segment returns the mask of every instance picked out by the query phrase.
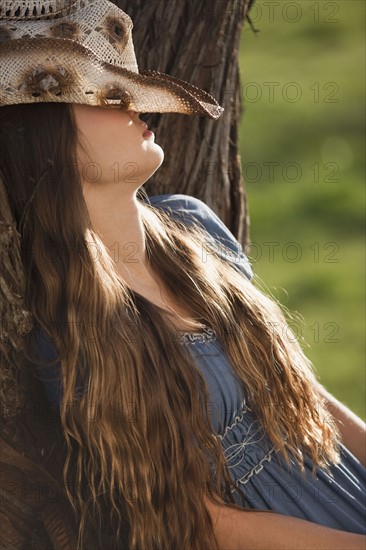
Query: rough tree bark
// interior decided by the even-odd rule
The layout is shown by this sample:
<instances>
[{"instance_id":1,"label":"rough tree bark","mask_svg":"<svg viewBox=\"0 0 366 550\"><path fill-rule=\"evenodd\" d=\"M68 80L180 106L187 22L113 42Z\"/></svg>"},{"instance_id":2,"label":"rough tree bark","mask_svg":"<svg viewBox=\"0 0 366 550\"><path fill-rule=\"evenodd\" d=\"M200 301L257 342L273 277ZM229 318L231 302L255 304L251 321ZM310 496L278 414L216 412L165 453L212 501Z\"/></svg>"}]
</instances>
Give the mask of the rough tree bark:
<instances>
[{"instance_id":1,"label":"rough tree bark","mask_svg":"<svg viewBox=\"0 0 366 550\"><path fill-rule=\"evenodd\" d=\"M177 114L150 115L145 118L151 128L156 131L157 141L166 152L164 163L146 186L147 194L172 193L183 193L200 198L214 210L243 245L247 245L249 223L244 192L244 185L238 148L238 130L240 110L238 53L241 30L251 2L247 0L149 0L114 0L134 21L133 36L138 64L141 69L155 69L187 81L211 93L225 110L219 119L215 121L207 118Z\"/></svg>"},{"instance_id":2,"label":"rough tree bark","mask_svg":"<svg viewBox=\"0 0 366 550\"><path fill-rule=\"evenodd\" d=\"M143 116L151 128L156 129L157 139L166 152L165 162L146 188L149 195L169 192L189 194L200 198L215 210L221 218L244 245L248 240L248 222L238 145L238 129L240 109L238 55L240 32L252 0L133 0L115 0L116 4L129 14L134 22L133 36L140 68L152 68L186 80L212 94L225 109L220 119L215 121L206 118L172 114ZM76 550L76 527L70 507L62 488L62 469L65 452L64 442L57 413L48 404L39 381L34 377L22 355L22 339L33 327L33 321L23 302L24 273L22 269L19 252L19 236L12 217L0 177L0 391L1 405L0 470L0 549L15 550L28 548L66 550ZM94 540L89 547L95 548Z\"/></svg>"}]
</instances>

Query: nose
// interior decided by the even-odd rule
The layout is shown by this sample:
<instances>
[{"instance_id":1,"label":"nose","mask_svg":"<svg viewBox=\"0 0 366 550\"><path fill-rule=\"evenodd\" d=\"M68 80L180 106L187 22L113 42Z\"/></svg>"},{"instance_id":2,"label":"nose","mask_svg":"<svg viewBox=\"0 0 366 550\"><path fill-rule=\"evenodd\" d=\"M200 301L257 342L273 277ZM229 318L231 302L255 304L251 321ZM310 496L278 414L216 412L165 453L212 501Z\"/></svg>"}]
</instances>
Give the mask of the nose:
<instances>
[{"instance_id":1,"label":"nose","mask_svg":"<svg viewBox=\"0 0 366 550\"><path fill-rule=\"evenodd\" d=\"M131 117L131 118L136 119L134 118L139 118L139 113L137 111L131 110L126 111L128 112Z\"/></svg>"}]
</instances>

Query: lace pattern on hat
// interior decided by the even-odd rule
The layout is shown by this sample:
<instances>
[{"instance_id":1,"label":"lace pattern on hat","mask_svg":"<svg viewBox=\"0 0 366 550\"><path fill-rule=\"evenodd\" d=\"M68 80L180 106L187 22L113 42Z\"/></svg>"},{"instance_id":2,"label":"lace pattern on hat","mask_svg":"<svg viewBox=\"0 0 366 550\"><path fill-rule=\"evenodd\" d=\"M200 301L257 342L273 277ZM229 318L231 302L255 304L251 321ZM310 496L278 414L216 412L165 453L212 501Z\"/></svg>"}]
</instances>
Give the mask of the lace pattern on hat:
<instances>
[{"instance_id":1,"label":"lace pattern on hat","mask_svg":"<svg viewBox=\"0 0 366 550\"><path fill-rule=\"evenodd\" d=\"M0 3L0 15L2 19L10 19L14 20L42 18L51 18L66 15L77 9L84 7L88 3L95 0L69 0L66 2L63 0L45 0L41 1L33 0L22 0L18 1L6 0Z\"/></svg>"}]
</instances>

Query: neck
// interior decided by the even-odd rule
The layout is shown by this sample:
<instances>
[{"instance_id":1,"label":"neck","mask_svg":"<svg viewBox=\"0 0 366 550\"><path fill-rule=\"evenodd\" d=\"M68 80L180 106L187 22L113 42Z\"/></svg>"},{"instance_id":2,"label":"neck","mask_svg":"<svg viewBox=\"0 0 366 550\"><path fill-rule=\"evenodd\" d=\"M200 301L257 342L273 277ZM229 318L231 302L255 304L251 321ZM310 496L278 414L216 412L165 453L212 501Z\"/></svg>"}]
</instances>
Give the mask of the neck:
<instances>
[{"instance_id":1,"label":"neck","mask_svg":"<svg viewBox=\"0 0 366 550\"><path fill-rule=\"evenodd\" d=\"M88 197L88 209L94 231L98 234L116 264L117 270L127 283L143 278L147 274L146 257L146 242L142 216L143 207L137 199L135 192L126 196L113 193L108 193L104 191Z\"/></svg>"},{"instance_id":2,"label":"neck","mask_svg":"<svg viewBox=\"0 0 366 550\"><path fill-rule=\"evenodd\" d=\"M194 320L189 319L189 314L179 305L168 296L160 282L158 276L150 271L146 259L146 241L142 215L150 212L136 199L136 191L129 195L125 195L98 190L87 196L87 205L93 228L109 251L112 258L115 262L118 272L132 290L137 292L155 304L164 309L175 319L175 324L186 330L202 326ZM153 222L155 216L151 214Z\"/></svg>"}]
</instances>

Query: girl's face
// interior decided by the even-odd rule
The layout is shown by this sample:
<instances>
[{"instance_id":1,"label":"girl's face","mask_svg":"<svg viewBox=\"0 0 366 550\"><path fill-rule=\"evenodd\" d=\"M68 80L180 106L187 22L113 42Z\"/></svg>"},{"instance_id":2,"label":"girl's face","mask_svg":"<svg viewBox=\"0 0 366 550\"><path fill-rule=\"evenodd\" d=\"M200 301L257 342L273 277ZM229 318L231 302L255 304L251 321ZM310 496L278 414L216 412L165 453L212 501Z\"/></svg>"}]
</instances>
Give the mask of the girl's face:
<instances>
[{"instance_id":1,"label":"girl's face","mask_svg":"<svg viewBox=\"0 0 366 550\"><path fill-rule=\"evenodd\" d=\"M104 187L119 184L132 191L137 189L152 176L162 163L164 158L164 153L161 147L154 142L155 136L143 135L147 128L145 123L139 119L139 114L135 111L122 111L100 107L77 104L72 104L78 130L78 136L83 145L78 144L77 157L84 189L91 185L99 185Z\"/></svg>"}]
</instances>

